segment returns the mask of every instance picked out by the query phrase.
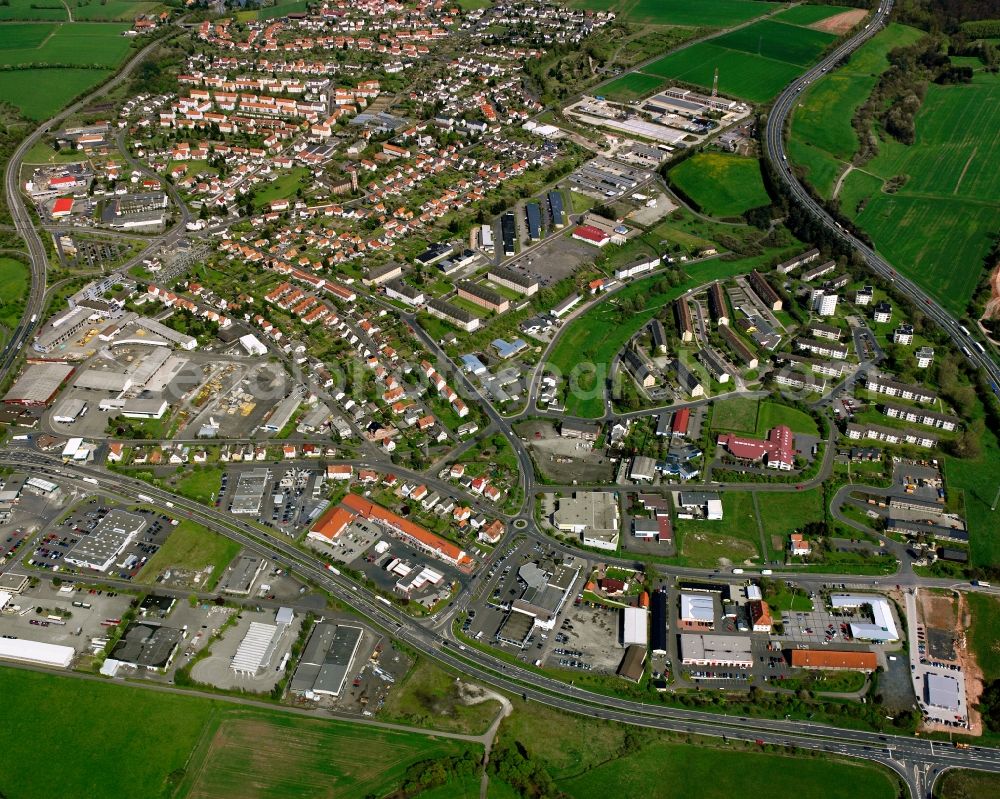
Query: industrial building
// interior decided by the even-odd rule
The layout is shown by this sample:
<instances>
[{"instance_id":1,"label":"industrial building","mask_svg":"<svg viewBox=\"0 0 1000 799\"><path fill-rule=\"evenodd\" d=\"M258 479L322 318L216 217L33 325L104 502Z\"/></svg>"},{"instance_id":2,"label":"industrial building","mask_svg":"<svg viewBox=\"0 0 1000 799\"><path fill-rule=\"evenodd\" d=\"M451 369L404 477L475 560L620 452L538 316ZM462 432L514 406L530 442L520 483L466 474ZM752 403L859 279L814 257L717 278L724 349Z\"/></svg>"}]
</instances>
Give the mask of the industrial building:
<instances>
[{"instance_id":1,"label":"industrial building","mask_svg":"<svg viewBox=\"0 0 1000 799\"><path fill-rule=\"evenodd\" d=\"M924 689L924 701L931 706L953 711L959 710L961 706L961 691L958 681L955 677L934 672L929 672L925 674Z\"/></svg>"},{"instance_id":2,"label":"industrial building","mask_svg":"<svg viewBox=\"0 0 1000 799\"><path fill-rule=\"evenodd\" d=\"M742 668L749 668L753 663L750 638L742 636L724 635L702 635L688 634L679 636L679 645L682 663L691 666L726 666Z\"/></svg>"},{"instance_id":3,"label":"industrial building","mask_svg":"<svg viewBox=\"0 0 1000 799\"><path fill-rule=\"evenodd\" d=\"M319 623L314 629L290 684L290 691L294 694L310 697L311 694L336 697L340 695L350 671L364 632L360 627L327 623Z\"/></svg>"},{"instance_id":4,"label":"industrial building","mask_svg":"<svg viewBox=\"0 0 1000 799\"><path fill-rule=\"evenodd\" d=\"M129 626L125 633L111 653L113 659L136 666L163 671L169 667L183 634L181 630L147 622L139 622Z\"/></svg>"},{"instance_id":5,"label":"industrial building","mask_svg":"<svg viewBox=\"0 0 1000 799\"><path fill-rule=\"evenodd\" d=\"M266 468L259 468L240 473L230 509L233 514L255 515L259 514L265 491L271 477L271 471Z\"/></svg>"},{"instance_id":6,"label":"industrial building","mask_svg":"<svg viewBox=\"0 0 1000 799\"><path fill-rule=\"evenodd\" d=\"M109 511L90 534L79 539L65 557L67 563L101 572L105 571L113 564L115 560L146 526L146 521L142 516L116 509Z\"/></svg>"},{"instance_id":7,"label":"industrial building","mask_svg":"<svg viewBox=\"0 0 1000 799\"><path fill-rule=\"evenodd\" d=\"M56 668L69 668L73 659L75 651L72 647L18 638L5 637L0 638L0 659Z\"/></svg>"},{"instance_id":8,"label":"industrial building","mask_svg":"<svg viewBox=\"0 0 1000 799\"><path fill-rule=\"evenodd\" d=\"M618 506L614 494L609 492L577 492L570 498L561 498L553 517L555 525L561 531L580 534L584 545L606 550L617 550L619 534L618 527Z\"/></svg>"},{"instance_id":9,"label":"industrial building","mask_svg":"<svg viewBox=\"0 0 1000 799\"><path fill-rule=\"evenodd\" d=\"M241 555L227 570L219 586L219 592L240 596L248 596L256 580L268 562L260 557L249 555Z\"/></svg>"},{"instance_id":10,"label":"industrial building","mask_svg":"<svg viewBox=\"0 0 1000 799\"><path fill-rule=\"evenodd\" d=\"M646 647L639 645L630 645L627 648L624 656L617 670L617 674L624 679L637 683L642 679L644 672L644 666L646 655Z\"/></svg>"},{"instance_id":11,"label":"industrial building","mask_svg":"<svg viewBox=\"0 0 1000 799\"><path fill-rule=\"evenodd\" d=\"M254 676L263 668L268 666L276 648L279 635L278 625L260 622L251 622L248 630L240 644L231 662L231 668L238 675Z\"/></svg>"},{"instance_id":12,"label":"industrial building","mask_svg":"<svg viewBox=\"0 0 1000 799\"><path fill-rule=\"evenodd\" d=\"M714 597L710 594L700 594L682 593L680 597L679 620L681 625L687 628L709 630L714 629L715 619Z\"/></svg>"},{"instance_id":13,"label":"industrial building","mask_svg":"<svg viewBox=\"0 0 1000 799\"><path fill-rule=\"evenodd\" d=\"M624 607L622 617L622 640L623 646L628 647L634 645L639 645L645 650L648 645L648 613L645 607Z\"/></svg>"},{"instance_id":14,"label":"industrial building","mask_svg":"<svg viewBox=\"0 0 1000 799\"><path fill-rule=\"evenodd\" d=\"M890 601L883 596L872 594L834 594L829 598L832 610L861 610L867 608L872 618L872 622L850 622L851 635L856 639L884 643L899 641L899 635L894 618Z\"/></svg>"},{"instance_id":15,"label":"industrial building","mask_svg":"<svg viewBox=\"0 0 1000 799\"><path fill-rule=\"evenodd\" d=\"M667 597L667 591L660 589L653 592L651 597L650 620L650 648L653 654L665 655L667 651L667 626L668 622Z\"/></svg>"},{"instance_id":16,"label":"industrial building","mask_svg":"<svg viewBox=\"0 0 1000 799\"><path fill-rule=\"evenodd\" d=\"M553 629L557 618L567 600L579 574L580 566L570 562L560 565L543 566L530 561L521 566L518 571L518 579L526 585L521 595L511 603L511 611L531 617L534 625L547 630Z\"/></svg>"},{"instance_id":17,"label":"industrial building","mask_svg":"<svg viewBox=\"0 0 1000 799\"><path fill-rule=\"evenodd\" d=\"M54 362L28 362L21 374L3 398L2 402L32 407L43 407L48 405L55 397L63 383L72 375L74 368L69 364Z\"/></svg>"}]
</instances>

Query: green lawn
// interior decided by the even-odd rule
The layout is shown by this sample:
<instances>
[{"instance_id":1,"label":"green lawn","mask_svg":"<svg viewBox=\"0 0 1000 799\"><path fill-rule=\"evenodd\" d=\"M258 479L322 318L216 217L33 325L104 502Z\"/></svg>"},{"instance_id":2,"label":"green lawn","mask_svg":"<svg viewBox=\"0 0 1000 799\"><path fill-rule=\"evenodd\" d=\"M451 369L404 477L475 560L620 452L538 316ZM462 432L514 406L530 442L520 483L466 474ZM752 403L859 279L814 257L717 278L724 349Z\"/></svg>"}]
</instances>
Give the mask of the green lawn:
<instances>
[{"instance_id":1,"label":"green lawn","mask_svg":"<svg viewBox=\"0 0 1000 799\"><path fill-rule=\"evenodd\" d=\"M818 428L814 419L806 413L795 408L768 400L761 401L753 398L738 397L714 402L711 429L745 433L758 436L765 436L775 425L786 424L794 433L818 436Z\"/></svg>"},{"instance_id":2,"label":"green lawn","mask_svg":"<svg viewBox=\"0 0 1000 799\"><path fill-rule=\"evenodd\" d=\"M823 522L825 514L823 504L823 489L818 487L807 491L774 492L760 495L758 507L762 524L767 536L777 535L784 539L788 534L800 530L807 522Z\"/></svg>"},{"instance_id":3,"label":"green lawn","mask_svg":"<svg viewBox=\"0 0 1000 799\"><path fill-rule=\"evenodd\" d=\"M272 181L260 184L255 190L254 199L255 208L262 208L275 199L294 199L296 192L299 188L305 188L309 185L310 169L303 167L295 167L281 173Z\"/></svg>"},{"instance_id":4,"label":"green lawn","mask_svg":"<svg viewBox=\"0 0 1000 799\"><path fill-rule=\"evenodd\" d=\"M194 571L200 571L208 566L212 567L211 575L203 582L204 590L211 590L218 581L226 567L240 551L240 545L234 541L212 532L197 523L184 519L175 527L166 541L150 559L136 578L138 582L152 582L166 569L173 568Z\"/></svg>"},{"instance_id":5,"label":"green lawn","mask_svg":"<svg viewBox=\"0 0 1000 799\"><path fill-rule=\"evenodd\" d=\"M711 428L715 430L731 431L752 434L756 431L758 410L760 404L758 399L739 397L716 402L712 405Z\"/></svg>"},{"instance_id":6,"label":"green lawn","mask_svg":"<svg viewBox=\"0 0 1000 799\"><path fill-rule=\"evenodd\" d=\"M20 323L30 286L30 272L27 266L20 261L10 257L0 256L0 326L12 331ZM0 342L4 336L0 334Z\"/></svg>"},{"instance_id":7,"label":"green lawn","mask_svg":"<svg viewBox=\"0 0 1000 799\"><path fill-rule=\"evenodd\" d=\"M775 426L783 424L787 426L795 433L818 436L819 431L815 421L809 414L795 408L770 401L765 401L761 403L757 419L756 433L762 436Z\"/></svg>"},{"instance_id":8,"label":"green lawn","mask_svg":"<svg viewBox=\"0 0 1000 799\"><path fill-rule=\"evenodd\" d=\"M87 69L26 69L20 70L0 71L0 96L18 108L24 116L34 120L41 120L49 118L80 94L102 82L111 74L111 70Z\"/></svg>"},{"instance_id":9,"label":"green lawn","mask_svg":"<svg viewBox=\"0 0 1000 799\"><path fill-rule=\"evenodd\" d=\"M762 180L759 162L753 158L711 151L705 151L685 160L669 172L669 179L706 214L717 217L738 217L749 209L771 204Z\"/></svg>"},{"instance_id":10,"label":"green lawn","mask_svg":"<svg viewBox=\"0 0 1000 799\"><path fill-rule=\"evenodd\" d=\"M976 593L967 593L967 597L972 614L972 621L968 635L969 643L986 682L1000 678L1000 599L993 596Z\"/></svg>"}]
</instances>

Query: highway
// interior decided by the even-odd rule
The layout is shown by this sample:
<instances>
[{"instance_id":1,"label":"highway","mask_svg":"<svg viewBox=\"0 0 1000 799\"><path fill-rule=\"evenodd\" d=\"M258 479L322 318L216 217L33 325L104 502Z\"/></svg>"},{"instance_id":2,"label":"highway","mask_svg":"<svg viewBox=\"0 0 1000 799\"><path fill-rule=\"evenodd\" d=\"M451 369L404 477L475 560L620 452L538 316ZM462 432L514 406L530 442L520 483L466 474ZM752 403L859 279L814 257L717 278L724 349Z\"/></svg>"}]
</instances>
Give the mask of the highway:
<instances>
[{"instance_id":1,"label":"highway","mask_svg":"<svg viewBox=\"0 0 1000 799\"><path fill-rule=\"evenodd\" d=\"M138 64L163 42L162 38L151 42L130 58L115 75L95 90L41 125L23 140L11 156L5 171L4 189L7 203L17 231L25 243L30 261L31 286L22 322L15 330L0 356L0 383L4 380L23 348L39 325L45 306L45 296L48 266L48 256L23 197L20 187L21 166L26 153L48 132L54 129L63 121L97 98L112 90L126 80Z\"/></svg>"},{"instance_id":2,"label":"highway","mask_svg":"<svg viewBox=\"0 0 1000 799\"><path fill-rule=\"evenodd\" d=\"M957 347L974 367L984 371L1000 398L1000 367L989 355L978 350L976 341L950 313L920 287L897 271L888 261L841 226L806 189L794 173L787 159L784 137L786 123L800 93L806 87L836 66L840 60L847 56L882 29L892 10L893 0L885 0L863 30L837 47L799 79L784 89L775 102L767 118L765 133L765 152L776 173L797 201L841 240L860 252L866 264L876 275L893 284L895 290L904 295L946 331Z\"/></svg>"}]
</instances>

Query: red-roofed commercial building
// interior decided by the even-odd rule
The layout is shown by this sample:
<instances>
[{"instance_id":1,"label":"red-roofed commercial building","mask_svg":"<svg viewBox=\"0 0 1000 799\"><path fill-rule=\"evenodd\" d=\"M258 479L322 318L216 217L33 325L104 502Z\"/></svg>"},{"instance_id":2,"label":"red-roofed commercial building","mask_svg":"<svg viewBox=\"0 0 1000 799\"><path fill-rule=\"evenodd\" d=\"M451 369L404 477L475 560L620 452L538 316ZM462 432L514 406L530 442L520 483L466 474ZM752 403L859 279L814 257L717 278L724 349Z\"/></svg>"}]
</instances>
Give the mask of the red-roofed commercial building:
<instances>
[{"instance_id":1,"label":"red-roofed commercial building","mask_svg":"<svg viewBox=\"0 0 1000 799\"><path fill-rule=\"evenodd\" d=\"M761 461L769 468L788 470L793 469L795 453L793 432L784 424L772 428L765 440L744 437L730 433L721 435L718 440L718 444L725 447L731 455L742 460Z\"/></svg>"},{"instance_id":2,"label":"red-roofed commercial building","mask_svg":"<svg viewBox=\"0 0 1000 799\"><path fill-rule=\"evenodd\" d=\"M341 503L356 515L377 523L406 539L410 543L431 555L457 566L471 565L472 561L462 549L453 544L398 515L355 494L347 494Z\"/></svg>"},{"instance_id":3,"label":"red-roofed commercial building","mask_svg":"<svg viewBox=\"0 0 1000 799\"><path fill-rule=\"evenodd\" d=\"M604 247L610 240L610 236L602 230L592 225L581 225L574 229L571 237L599 247Z\"/></svg>"},{"instance_id":4,"label":"red-roofed commercial building","mask_svg":"<svg viewBox=\"0 0 1000 799\"><path fill-rule=\"evenodd\" d=\"M342 506L336 506L329 509L317 519L307 534L307 538L329 543L333 542L350 524L357 515Z\"/></svg>"},{"instance_id":5,"label":"red-roofed commercial building","mask_svg":"<svg viewBox=\"0 0 1000 799\"><path fill-rule=\"evenodd\" d=\"M845 669L869 672L873 672L877 666L877 658L873 652L859 651L794 649L791 653L791 665L796 668L817 669Z\"/></svg>"},{"instance_id":6,"label":"red-roofed commercial building","mask_svg":"<svg viewBox=\"0 0 1000 799\"><path fill-rule=\"evenodd\" d=\"M690 410L687 408L682 408L673 415L671 431L673 436L687 436L690 419Z\"/></svg>"},{"instance_id":7,"label":"red-roofed commercial building","mask_svg":"<svg viewBox=\"0 0 1000 799\"><path fill-rule=\"evenodd\" d=\"M51 216L55 218L63 217L72 213L74 202L72 198L57 198L54 202L52 207Z\"/></svg>"},{"instance_id":8,"label":"red-roofed commercial building","mask_svg":"<svg viewBox=\"0 0 1000 799\"><path fill-rule=\"evenodd\" d=\"M748 609L752 624L752 628L754 632L770 632L773 625L773 618L769 606L765 601L759 600L754 600L748 603Z\"/></svg>"}]
</instances>

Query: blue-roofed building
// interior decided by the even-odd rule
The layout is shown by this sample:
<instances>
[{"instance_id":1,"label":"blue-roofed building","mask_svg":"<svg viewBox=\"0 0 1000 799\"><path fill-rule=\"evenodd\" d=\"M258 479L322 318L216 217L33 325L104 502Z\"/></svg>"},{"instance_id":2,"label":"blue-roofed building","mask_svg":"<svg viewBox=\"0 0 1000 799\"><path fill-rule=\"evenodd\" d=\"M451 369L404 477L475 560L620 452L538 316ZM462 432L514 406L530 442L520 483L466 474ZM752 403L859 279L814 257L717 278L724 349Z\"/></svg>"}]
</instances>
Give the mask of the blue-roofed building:
<instances>
[{"instance_id":1,"label":"blue-roofed building","mask_svg":"<svg viewBox=\"0 0 1000 799\"><path fill-rule=\"evenodd\" d=\"M487 368L482 362L476 354L466 354L461 356L463 368L469 373L475 375L480 375L488 372Z\"/></svg>"},{"instance_id":2,"label":"blue-roofed building","mask_svg":"<svg viewBox=\"0 0 1000 799\"><path fill-rule=\"evenodd\" d=\"M565 216L563 206L563 201L561 193L557 191L550 191L547 196L550 215L552 222L555 227L560 228L565 224Z\"/></svg>"},{"instance_id":3,"label":"blue-roofed building","mask_svg":"<svg viewBox=\"0 0 1000 799\"><path fill-rule=\"evenodd\" d=\"M541 239L541 210L538 203L532 202L526 204L525 208L528 231L530 239L534 241Z\"/></svg>"},{"instance_id":4,"label":"blue-roofed building","mask_svg":"<svg viewBox=\"0 0 1000 799\"><path fill-rule=\"evenodd\" d=\"M501 359L508 359L519 353L528 347L527 343L522 339L518 338L512 342L508 342L502 339L494 339L491 344Z\"/></svg>"}]
</instances>

